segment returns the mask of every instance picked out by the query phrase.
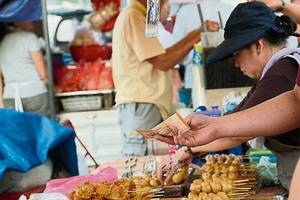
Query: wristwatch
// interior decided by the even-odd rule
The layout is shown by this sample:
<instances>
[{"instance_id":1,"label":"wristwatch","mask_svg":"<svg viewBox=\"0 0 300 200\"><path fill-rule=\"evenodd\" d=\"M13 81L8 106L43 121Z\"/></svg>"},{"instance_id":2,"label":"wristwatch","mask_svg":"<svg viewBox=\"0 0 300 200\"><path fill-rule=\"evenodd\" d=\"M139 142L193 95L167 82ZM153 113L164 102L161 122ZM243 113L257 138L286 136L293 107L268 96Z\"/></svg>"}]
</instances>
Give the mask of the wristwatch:
<instances>
[{"instance_id":1,"label":"wristwatch","mask_svg":"<svg viewBox=\"0 0 300 200\"><path fill-rule=\"evenodd\" d=\"M185 147L187 146L183 147L184 148L184 152L189 154L193 156L197 154L198 153L193 152L191 148L189 147Z\"/></svg>"}]
</instances>

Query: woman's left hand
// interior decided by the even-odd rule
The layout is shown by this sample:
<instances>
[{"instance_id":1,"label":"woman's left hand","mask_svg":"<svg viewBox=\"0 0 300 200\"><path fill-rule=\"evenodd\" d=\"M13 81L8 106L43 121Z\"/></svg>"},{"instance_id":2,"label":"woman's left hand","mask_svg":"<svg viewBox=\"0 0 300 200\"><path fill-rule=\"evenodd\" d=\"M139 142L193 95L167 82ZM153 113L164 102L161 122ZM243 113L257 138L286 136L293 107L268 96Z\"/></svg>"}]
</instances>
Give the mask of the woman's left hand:
<instances>
[{"instance_id":1,"label":"woman's left hand","mask_svg":"<svg viewBox=\"0 0 300 200\"><path fill-rule=\"evenodd\" d=\"M217 120L217 117L210 117L202 115L197 113L193 113L184 119L189 126L190 126L190 130L187 131L182 133L175 127L170 127L173 131L173 136L169 136L155 135L154 138L163 142L174 145L174 144L178 144L183 145L189 147L195 147L207 144L217 139L218 133L218 128L217 130L218 124L214 122Z\"/></svg>"}]
</instances>

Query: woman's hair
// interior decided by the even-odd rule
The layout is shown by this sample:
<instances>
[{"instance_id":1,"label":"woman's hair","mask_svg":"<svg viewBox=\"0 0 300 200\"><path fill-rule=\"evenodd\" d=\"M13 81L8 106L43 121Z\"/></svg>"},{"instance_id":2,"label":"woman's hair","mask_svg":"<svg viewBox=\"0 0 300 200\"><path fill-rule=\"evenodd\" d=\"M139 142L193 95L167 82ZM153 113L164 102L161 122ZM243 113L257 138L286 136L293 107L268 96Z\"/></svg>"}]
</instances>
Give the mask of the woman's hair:
<instances>
[{"instance_id":1,"label":"woman's hair","mask_svg":"<svg viewBox=\"0 0 300 200\"><path fill-rule=\"evenodd\" d=\"M283 16L277 16L276 19L278 26L279 26L285 31L282 33L278 33L271 29L272 30L267 31L263 38L272 45L275 46L285 46L287 41L287 39L288 37L293 35L295 32L297 28L297 25L293 19L285 15L281 15Z\"/></svg>"}]
</instances>

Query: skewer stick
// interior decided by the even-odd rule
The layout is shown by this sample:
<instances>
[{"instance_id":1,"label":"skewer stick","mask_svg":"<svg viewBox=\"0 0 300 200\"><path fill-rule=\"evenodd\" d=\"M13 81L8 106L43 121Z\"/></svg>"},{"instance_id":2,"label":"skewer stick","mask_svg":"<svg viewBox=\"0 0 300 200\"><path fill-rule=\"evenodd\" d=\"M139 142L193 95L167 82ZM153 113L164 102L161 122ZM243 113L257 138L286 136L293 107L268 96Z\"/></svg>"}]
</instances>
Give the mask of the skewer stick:
<instances>
[{"instance_id":1,"label":"skewer stick","mask_svg":"<svg viewBox=\"0 0 300 200\"><path fill-rule=\"evenodd\" d=\"M248 179L242 179L240 180L235 180L232 182L236 183L239 183L251 181Z\"/></svg>"}]
</instances>

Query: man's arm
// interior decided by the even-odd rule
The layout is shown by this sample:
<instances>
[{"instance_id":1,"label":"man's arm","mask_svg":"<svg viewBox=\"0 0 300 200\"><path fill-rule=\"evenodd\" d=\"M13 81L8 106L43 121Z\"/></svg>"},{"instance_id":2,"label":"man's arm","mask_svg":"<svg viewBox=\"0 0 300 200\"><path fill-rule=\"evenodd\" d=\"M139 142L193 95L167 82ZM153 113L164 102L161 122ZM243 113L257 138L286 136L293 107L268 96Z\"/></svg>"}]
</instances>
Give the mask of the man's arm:
<instances>
[{"instance_id":1,"label":"man's arm","mask_svg":"<svg viewBox=\"0 0 300 200\"><path fill-rule=\"evenodd\" d=\"M297 86L294 90L282 94L274 98L260 104L252 108L217 119L215 123L217 123L217 137L232 137L236 136L245 137L269 136L276 135L286 132L299 127L300 125L300 99L298 99L297 95L299 92L299 87Z\"/></svg>"},{"instance_id":2,"label":"man's arm","mask_svg":"<svg viewBox=\"0 0 300 200\"><path fill-rule=\"evenodd\" d=\"M177 136L171 137L164 137L157 135L154 138L163 142L171 144L179 144L191 147L195 147L207 144L220 138L243 137L250 137L254 138L258 136L268 136L277 135L294 129L300 127L300 89L297 85L294 90L282 94L274 98L264 102L254 107L235 113L221 117L209 117L198 114L194 114L190 115L185 119L187 123L192 129L187 132L182 133L173 129Z\"/></svg>"},{"instance_id":3,"label":"man's arm","mask_svg":"<svg viewBox=\"0 0 300 200\"><path fill-rule=\"evenodd\" d=\"M287 15L295 19L298 24L300 24L300 4L291 3L287 3L283 8L282 12L286 15Z\"/></svg>"},{"instance_id":4,"label":"man's arm","mask_svg":"<svg viewBox=\"0 0 300 200\"><path fill-rule=\"evenodd\" d=\"M147 61L151 63L152 64L154 68L161 70L166 71L173 68L176 64L180 63L193 47L193 45L200 41L201 28L200 30L200 28L193 31L192 31L186 36L178 42L172 46L166 49L166 53L147 59ZM217 22L206 20L205 23L206 26L208 31L217 31L219 30L219 26Z\"/></svg>"},{"instance_id":5,"label":"man's arm","mask_svg":"<svg viewBox=\"0 0 300 200\"><path fill-rule=\"evenodd\" d=\"M201 34L200 28L191 32L185 37L181 40L172 46L166 49L166 53L156 56L147 60L149 62L153 65L154 68L164 71L167 71L171 69L182 60L184 59L184 58L193 47L193 45L200 41L200 32Z\"/></svg>"}]
</instances>

